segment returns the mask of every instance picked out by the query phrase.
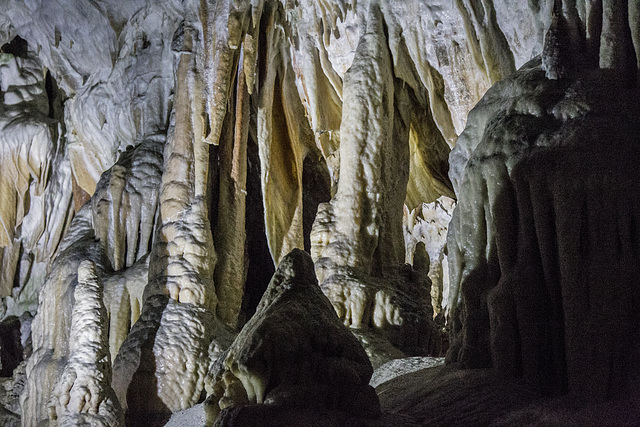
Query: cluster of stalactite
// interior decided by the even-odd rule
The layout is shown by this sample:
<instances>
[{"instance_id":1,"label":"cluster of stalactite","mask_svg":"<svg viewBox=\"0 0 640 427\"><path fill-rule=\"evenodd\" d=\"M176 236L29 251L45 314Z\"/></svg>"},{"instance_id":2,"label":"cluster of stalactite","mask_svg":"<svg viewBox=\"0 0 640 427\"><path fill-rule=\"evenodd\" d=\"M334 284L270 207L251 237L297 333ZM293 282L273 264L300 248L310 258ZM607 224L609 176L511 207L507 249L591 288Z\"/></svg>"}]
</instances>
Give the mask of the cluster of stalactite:
<instances>
[{"instance_id":1,"label":"cluster of stalactite","mask_svg":"<svg viewBox=\"0 0 640 427\"><path fill-rule=\"evenodd\" d=\"M281 276L294 260L309 267L308 259L290 253L301 248L311 253L319 285L340 322L354 333L374 366L407 355L442 354L441 326L448 315L454 340L448 359L469 366L490 366L530 378L553 378L547 386L561 390L600 387L602 381L618 381L637 353L633 339L622 345L636 325L635 244L633 214L634 139L639 9L635 2L593 1L536 1L515 13L509 0L474 2L374 1L191 1L69 2L64 15L54 8L62 2L12 0L0 17L0 82L4 98L0 114L0 196L11 203L0 206L0 291L6 315L37 310L32 329L33 354L25 365L26 385L21 400L22 422L35 425L44 420L85 419L105 408L105 419L128 422L141 418L156 424L212 395L219 402L260 403L269 391L263 380L276 374L238 365L239 355L224 353L246 322L253 331L270 302L259 302L277 265L284 261ZM358 350L349 351L357 362L341 360L336 372L358 371L344 390L356 390L374 407L366 382L371 370ZM584 377L587 353L602 366L623 366L591 382ZM97 322L84 336L80 327L85 303L96 309ZM97 391L88 406L77 404L84 383ZM446 223L457 197L459 201L446 249ZM442 288L447 258L451 263L451 289ZM625 293L632 296L616 318L614 307ZM588 341L590 332L607 344L602 352ZM592 242L600 242L610 252L602 260ZM468 111L493 83L493 87L466 120ZM572 205L585 206L582 217L573 216ZM89 24L66 29L79 16ZM77 343L96 343L92 351L83 351ZM612 139L618 144L614 155L605 148ZM580 332L585 316L592 316L586 332ZM319 387L334 383L314 378ZM595 209L600 202L614 210ZM615 204L628 199L629 209Z\"/></svg>"},{"instance_id":2,"label":"cluster of stalactite","mask_svg":"<svg viewBox=\"0 0 640 427\"><path fill-rule=\"evenodd\" d=\"M418 33L400 34L402 13L385 4L320 3L308 1L296 6L275 2L212 2L150 5L126 17L127 9L113 15L106 31L97 25L104 20L101 11L77 1L70 11L95 16L95 33L64 34L58 26L33 29L16 3L9 11L6 37L23 34L37 74L40 59L55 72L69 69L64 78L54 75L34 82L43 98L38 105L61 110L42 120L50 138L36 146L43 152L31 168L40 187L30 191L30 199L55 188L47 175L54 153L56 122L67 131L59 138L66 202L57 207L67 215L54 225L67 229L64 239L42 256L49 261L33 327L33 355L27 363L21 415L26 423L60 419L89 409L67 403L74 382L93 384L91 377L59 381L61 377L92 371L115 396L127 419L162 420L213 392L212 365L252 313L275 265L294 248L313 250L323 288L342 322L355 330L376 363L402 355L440 352L430 304L428 266L404 266L403 207L406 200L413 207L453 193L447 175L447 156L457 132L446 101L443 79L428 61L420 58ZM74 291L84 283L78 276L87 261L100 284L107 317L100 317L101 330L92 333L105 339L114 371L105 377L103 361L88 358L80 371L77 359L86 356L69 344L73 335ZM74 53L74 35L97 50L95 74L82 67L71 68L59 58L82 58L83 52ZM20 217L5 211L3 246L25 241ZM332 65L329 55L347 36L348 66ZM114 44L96 47L99 33L114 41L114 30L121 35ZM144 63L157 75L152 80L145 72ZM332 254L335 246L352 255ZM5 147L19 151L22 141ZM22 109L36 101L22 99ZM48 8L43 3L35 18ZM17 260L20 250L7 255ZM360 95L371 91L368 102ZM22 198L27 190L15 189ZM18 75L27 75L23 64Z\"/></svg>"}]
</instances>

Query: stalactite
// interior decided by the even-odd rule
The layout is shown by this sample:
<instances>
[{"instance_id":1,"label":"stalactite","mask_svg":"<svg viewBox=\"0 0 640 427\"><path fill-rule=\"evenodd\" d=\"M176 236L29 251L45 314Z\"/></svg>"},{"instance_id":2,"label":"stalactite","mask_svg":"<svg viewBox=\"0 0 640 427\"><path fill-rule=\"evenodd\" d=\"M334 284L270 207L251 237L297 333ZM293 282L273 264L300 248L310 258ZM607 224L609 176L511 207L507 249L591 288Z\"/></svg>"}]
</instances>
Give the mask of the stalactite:
<instances>
[{"instance_id":1,"label":"stalactite","mask_svg":"<svg viewBox=\"0 0 640 427\"><path fill-rule=\"evenodd\" d=\"M603 0L602 25L602 31L600 43L600 68L615 70L621 76L618 78L627 84L636 84L637 72L637 61L630 29L629 24L629 8L627 4L608 0Z\"/></svg>"},{"instance_id":2,"label":"stalactite","mask_svg":"<svg viewBox=\"0 0 640 427\"><path fill-rule=\"evenodd\" d=\"M162 173L161 152L164 137L152 137L124 153L117 164L101 177L96 192L91 200L93 215L93 226L96 232L96 237L101 240L115 270L119 270L132 265L149 251L154 229L160 179Z\"/></svg>"},{"instance_id":3,"label":"stalactite","mask_svg":"<svg viewBox=\"0 0 640 427\"><path fill-rule=\"evenodd\" d=\"M292 66L296 76L296 84L318 147L324 157L333 177L333 187L337 183L339 164L337 153L340 139L340 126L342 109L342 80L335 70L328 57L327 47L324 42L325 38L322 14L311 14L307 10L315 10L318 4L308 0L304 6L295 10L297 20L304 23L297 29L298 47L292 54ZM304 82L301 86L298 82Z\"/></svg>"},{"instance_id":4,"label":"stalactite","mask_svg":"<svg viewBox=\"0 0 640 427\"><path fill-rule=\"evenodd\" d=\"M468 41L476 46L473 49L476 60L479 65L483 65L486 75L493 84L514 71L514 64L513 57L508 48L507 42L504 36L499 30L496 20L496 12L491 1L484 0L480 2L474 2L467 0L457 0L456 4L464 16L466 29L470 36Z\"/></svg>"},{"instance_id":5,"label":"stalactite","mask_svg":"<svg viewBox=\"0 0 640 427\"><path fill-rule=\"evenodd\" d=\"M214 275L217 297L225 303L218 306L217 313L220 319L232 327L236 326L241 307L247 268L245 257L246 236L245 219L247 188L247 150L250 112L249 97L245 75L244 58L241 53L236 81L236 92L230 103L233 114L228 113L228 124L220 142L219 198L218 209L222 214L218 216L218 222L215 228L214 238L219 256Z\"/></svg>"},{"instance_id":6,"label":"stalactite","mask_svg":"<svg viewBox=\"0 0 640 427\"><path fill-rule=\"evenodd\" d=\"M201 19L203 23L203 32L205 55L205 68L204 81L206 88L207 99L208 129L204 129L206 141L212 144L218 144L227 107L227 100L231 90L231 83L239 52L240 45L246 40L248 46L252 46L255 35L247 39L243 37L249 27L258 28L262 14L263 0L245 0L237 2L201 0ZM252 73L248 72L249 79L253 78ZM252 53L255 49L245 49ZM254 86L248 83L250 89ZM254 67L248 67L249 71Z\"/></svg>"},{"instance_id":7,"label":"stalactite","mask_svg":"<svg viewBox=\"0 0 640 427\"><path fill-rule=\"evenodd\" d=\"M297 93L289 56L284 46L284 31L281 20L282 10L275 8L267 24L267 46L264 65L266 72L259 102L257 123L259 152L262 166L262 187L265 210L265 217L267 236L272 255L276 263L294 248L303 248L302 208L302 176L303 160L308 146L314 146L314 140L307 122L298 119L304 112Z\"/></svg>"},{"instance_id":8,"label":"stalactite","mask_svg":"<svg viewBox=\"0 0 640 427\"><path fill-rule=\"evenodd\" d=\"M48 106L46 93L44 89L44 78L40 76L41 66L35 57L18 58L10 56L0 68L0 80L4 94L3 113L1 118L2 134L0 161L3 166L3 171L0 181L0 195L4 201L0 215L0 246L7 246L16 235L16 228L20 226L24 218L28 213L28 193L32 192L34 197L39 196L43 193L48 182L48 178L55 142L55 123L48 119Z\"/></svg>"},{"instance_id":9,"label":"stalactite","mask_svg":"<svg viewBox=\"0 0 640 427\"><path fill-rule=\"evenodd\" d=\"M23 39L17 37L4 48L0 68L0 88L3 96L0 105L0 162L2 170L0 177L0 198L3 202L0 208L0 248L3 269L0 278L0 287L3 297L9 297L18 304L35 305L21 293L29 279L28 268L21 268L20 259L26 255L35 263L47 262L55 254L64 228L68 225L70 210L70 186L63 184L68 172L64 159L58 157L63 150L60 124L51 112L42 63ZM13 289L15 284L20 284L15 295ZM35 270L43 269L40 264Z\"/></svg>"},{"instance_id":10,"label":"stalactite","mask_svg":"<svg viewBox=\"0 0 640 427\"><path fill-rule=\"evenodd\" d=\"M16 279L17 268L19 263L22 246L20 241L13 241L11 244L4 247L0 247L0 258L3 268L0 274L0 294L4 297L11 295Z\"/></svg>"},{"instance_id":11,"label":"stalactite","mask_svg":"<svg viewBox=\"0 0 640 427\"><path fill-rule=\"evenodd\" d=\"M604 378L628 391L634 386L619 365L639 376L622 349L635 356L638 348L620 337L634 336L636 293L629 278L634 276L634 185L607 166L624 164L630 177L635 171L630 123L637 121L638 2L567 0L518 2L514 0L398 1L131 0L127 2L72 0L8 0L0 12L0 54L0 298L0 315L8 316L39 308L33 324L34 354L26 365L26 386L21 407L24 425L44 422L49 397L58 418L63 416L74 354L72 318L87 278L77 278L80 262L95 263L95 282L105 283L101 306L87 322L109 330L108 354L114 359L112 387L129 423L139 418L160 426L173 414L223 390L223 406L263 397L289 403L287 386L274 392L252 368L237 368L241 343L220 358L242 325L256 326L251 315L275 266L297 248L311 250L322 290L343 322L363 345L374 366L408 355L439 354L442 323L447 316L454 341L448 360L522 376L554 391L589 389L615 394ZM226 408L220 423L284 411L252 405L248 408ZM460 198L447 247L443 238L455 197ZM614 271L594 254L593 241L600 241ZM449 289L442 268L448 259L452 267ZM575 218L567 214L569 201L582 209ZM491 84L493 88L466 120L469 112ZM582 375L594 361L596 380ZM562 170L585 176L580 182L564 176ZM622 321L610 314L618 302ZM579 135L587 148L574 150ZM281 372L306 372L291 365ZM216 379L224 359L227 373ZM586 258L590 268L576 268ZM588 344L591 335L602 347Z\"/></svg>"}]
</instances>

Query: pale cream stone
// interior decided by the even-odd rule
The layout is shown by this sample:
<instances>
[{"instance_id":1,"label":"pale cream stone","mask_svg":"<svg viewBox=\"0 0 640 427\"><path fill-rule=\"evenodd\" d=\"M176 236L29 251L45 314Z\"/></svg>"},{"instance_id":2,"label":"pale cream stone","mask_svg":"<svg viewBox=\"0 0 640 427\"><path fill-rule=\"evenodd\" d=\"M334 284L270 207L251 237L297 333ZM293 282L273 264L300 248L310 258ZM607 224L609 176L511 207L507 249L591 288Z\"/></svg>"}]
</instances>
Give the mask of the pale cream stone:
<instances>
[{"instance_id":1,"label":"pale cream stone","mask_svg":"<svg viewBox=\"0 0 640 427\"><path fill-rule=\"evenodd\" d=\"M197 70L198 32L190 28L185 28L184 41L179 61L172 127L165 148L165 160L159 202L159 222L149 262L149 283L144 292L140 317L123 343L114 363L114 388L129 417L135 418L161 416L168 411L173 412L189 408L198 402L206 383L210 361L212 340L221 338L215 315L217 300L213 279L216 256L204 197L208 159L208 147L205 141L199 118L203 105L201 77Z\"/></svg>"},{"instance_id":2,"label":"pale cream stone","mask_svg":"<svg viewBox=\"0 0 640 427\"><path fill-rule=\"evenodd\" d=\"M21 34L35 55L24 63L7 57L2 82L5 113L31 105L2 131L0 193L2 293L0 312L16 314L34 305L38 291L45 281L34 329L35 355L29 363L23 422L35 424L46 417L42 411L66 361L77 263L91 257L105 286L112 358L119 352L114 386L124 407L131 386L141 399L129 407L153 411L179 410L195 403L203 390L212 393L212 379L206 368L224 348L228 332L218 320L235 327L242 306L245 271L246 150L249 138L259 144L261 179L268 243L275 262L304 243L303 221L308 221L303 178L305 159L312 159L331 176L333 200L319 208L311 240L318 277L337 314L357 335L375 364L403 354L387 340L389 331L406 327L415 316L429 318L426 266L430 265L433 308L439 312L441 294L447 294L443 235L448 213L422 205L462 191L465 168L489 119L476 111L451 158L451 181L447 176L449 150L455 146L471 109L489 87L543 51L542 36L550 25L550 2L414 0L404 1L301 0L296 2L232 1L88 1L8 0L0 12L0 43ZM633 78L631 49L638 49L638 14L635 2L628 8L628 24L617 2L557 1L573 41L583 38L597 64ZM544 110L541 91L519 92L510 99L509 111L566 121L582 118L591 107L577 94ZM264 399L264 380L240 369L227 377L229 400ZM65 99L64 117L48 118L50 102L44 77L47 69ZM94 197L90 208L79 211L72 226L71 176L78 187ZM490 250L481 243L482 230L465 230L464 252ZM117 163L134 146L150 155L138 164ZM544 57L552 70L565 64L552 44ZM209 224L209 198L218 200L217 224ZM454 273L450 307L458 303L458 273ZM427 251L411 258L412 245L424 241ZM456 269L463 265L456 252L450 257ZM156 155L166 140L164 164ZM186 365L190 368L183 379L174 374ZM403 203L409 210L403 235ZM472 186L468 193L486 191L483 186ZM416 303L399 306L398 296ZM413 261L414 268L402 267L404 261ZM219 194L208 187L215 180ZM110 180L99 182L108 169ZM518 90L507 83L503 91Z\"/></svg>"},{"instance_id":3,"label":"pale cream stone","mask_svg":"<svg viewBox=\"0 0 640 427\"><path fill-rule=\"evenodd\" d=\"M102 301L103 288L96 273L96 265L91 261L83 261L78 267L78 283L74 292L75 303L72 314L69 349L69 357L65 365L60 379L53 391L51 400L48 405L50 425L65 426L89 425L112 427L124 425L124 415L111 385L111 359L109 355L108 336L108 322L107 311Z\"/></svg>"},{"instance_id":4,"label":"pale cream stone","mask_svg":"<svg viewBox=\"0 0 640 427\"><path fill-rule=\"evenodd\" d=\"M274 12L268 18L267 46L267 73L259 102L257 120L257 132L261 165L261 179L265 213L265 222L270 250L276 264L293 249L303 247L302 221L302 166L307 147L315 145L308 122L299 120L304 111L295 87L295 78L291 65L291 61L286 47L282 25L278 18L278 14Z\"/></svg>"},{"instance_id":5,"label":"pale cream stone","mask_svg":"<svg viewBox=\"0 0 640 427\"><path fill-rule=\"evenodd\" d=\"M108 262L102 250L100 243L96 241L91 226L91 214L90 205L86 204L77 214L61 245L60 253L53 264L40 293L37 313L32 323L31 334L33 353L28 360L26 368L26 385L21 397L22 423L36 425L41 421L48 419L48 402L55 387L59 382L62 368L70 356L70 339L74 297L73 293L77 283L78 267L82 261L93 261L102 272Z\"/></svg>"},{"instance_id":6,"label":"pale cream stone","mask_svg":"<svg viewBox=\"0 0 640 427\"><path fill-rule=\"evenodd\" d=\"M219 215L214 232L215 245L219 254L214 276L218 298L225 301L217 307L217 313L221 320L232 327L236 326L242 303L244 284L246 279L247 263L245 259L246 234L245 225L247 170L247 150L250 115L250 100L247 85L252 84L245 76L245 61L241 58L236 79L235 97L230 98L235 105L227 115L224 131L220 141L219 159L220 157L218 211L224 214ZM246 53L243 43L242 54Z\"/></svg>"}]
</instances>

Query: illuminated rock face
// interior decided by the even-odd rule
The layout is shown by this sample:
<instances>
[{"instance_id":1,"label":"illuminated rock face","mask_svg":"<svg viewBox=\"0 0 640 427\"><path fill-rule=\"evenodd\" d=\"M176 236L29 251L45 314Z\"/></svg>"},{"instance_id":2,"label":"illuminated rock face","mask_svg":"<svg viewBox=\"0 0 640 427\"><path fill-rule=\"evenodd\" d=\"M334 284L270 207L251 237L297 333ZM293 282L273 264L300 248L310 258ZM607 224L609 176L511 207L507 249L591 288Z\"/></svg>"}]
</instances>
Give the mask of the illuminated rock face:
<instances>
[{"instance_id":1,"label":"illuminated rock face","mask_svg":"<svg viewBox=\"0 0 640 427\"><path fill-rule=\"evenodd\" d=\"M107 231L122 224L119 220L113 221L114 204L121 207L115 211L129 219L141 218L145 209L155 213L156 207L148 205L157 199L160 170L160 153L161 141L147 141L123 155L112 169L122 174L105 173L96 192L101 197L99 209L94 209L94 204L90 202L78 211L61 245L60 253L52 264L51 270L42 288L37 314L32 327L32 342L34 353L27 363L27 384L22 399L23 420L27 423L33 423L46 418L47 399L59 380L60 370L72 356L72 343L82 339L82 328L76 332L76 338L72 337L73 312L76 308L74 294L79 282L78 270L83 263L91 261L94 265L89 276L97 275L106 288L107 296L102 302L104 291L100 289L100 301L108 308L109 317L105 314L98 323L105 322L101 327L109 330L109 334L104 333L106 342L100 344L108 348L111 340L115 351L131 328L132 319L137 319L136 306L143 293L130 281L136 278L146 278L147 265L145 257L128 269L114 273L105 247L127 237L125 233L114 234ZM110 239L96 240L96 230L106 230ZM114 290L118 282L123 283L126 289ZM94 310L97 316L101 310ZM116 354L110 354L111 361Z\"/></svg>"},{"instance_id":2,"label":"illuminated rock face","mask_svg":"<svg viewBox=\"0 0 640 427\"><path fill-rule=\"evenodd\" d=\"M449 281L449 267L446 243L448 229L455 205L455 200L446 196L442 196L431 203L424 203L418 208L411 210L405 209L403 221L407 261L412 264L415 270L428 270L428 276L431 281L431 305L438 322L444 321L444 314L443 307L448 303Z\"/></svg>"},{"instance_id":3,"label":"illuminated rock face","mask_svg":"<svg viewBox=\"0 0 640 427\"><path fill-rule=\"evenodd\" d=\"M344 79L344 110L341 128L340 163L340 177L335 195L330 202L320 205L311 239L313 244L312 251L321 285L345 325L367 334L380 329L399 349L428 354L431 325L428 320L432 313L427 296L429 291L428 277L412 279L397 271L404 261L404 244L402 232L402 209L408 177L408 136L406 118L394 112L394 98L402 99L407 93L400 90L396 93L388 45L383 32L383 14L373 5L367 16L367 25L356 50L353 62ZM402 331L402 340L395 335L394 328ZM364 103L361 93L372 93ZM380 350L368 349L374 358ZM396 142L398 137L404 144Z\"/></svg>"},{"instance_id":4,"label":"illuminated rock face","mask_svg":"<svg viewBox=\"0 0 640 427\"><path fill-rule=\"evenodd\" d=\"M0 54L0 87L3 97L0 103L0 163L2 167L0 182L0 198L3 202L0 208L0 259L3 267L0 276L0 292L3 298L2 309L6 315L19 315L29 306L33 306L52 257L56 251L65 228L71 203L71 187L69 163L65 156L59 155L63 137L62 117L54 81L32 49L25 40L17 37L3 48L7 52Z\"/></svg>"},{"instance_id":5,"label":"illuminated rock face","mask_svg":"<svg viewBox=\"0 0 640 427\"><path fill-rule=\"evenodd\" d=\"M638 373L636 225L637 167L637 58L640 42L639 2L571 1L459 0L410 1L142 0L6 0L0 14L0 317L35 315L31 331L33 353L9 381L22 396L7 398L8 422L77 424L96 415L92 423L164 423L172 415L210 397L231 423L270 413L269 405L233 409L229 404L273 402L286 425L288 407L306 407L310 418L344 409L356 417L377 414L376 400L366 385L372 367L394 358L440 354L445 320L453 338L449 358L466 366L485 366L538 381L543 388L559 392L597 389L602 396L617 394L607 384L620 384L620 393L633 391ZM349 357L326 361L314 346L334 355L328 336L338 336ZM293 331L303 357L293 358L283 331ZM281 303L297 291L317 302ZM444 237L456 202L448 245ZM281 266L260 303L276 265ZM290 374L306 380L275 381ZM258 354L270 367L255 366Z\"/></svg>"},{"instance_id":6,"label":"illuminated rock face","mask_svg":"<svg viewBox=\"0 0 640 427\"><path fill-rule=\"evenodd\" d=\"M108 426L120 426L124 424L122 409L111 387L111 362L108 345L108 322L107 311L103 303L103 289L96 272L96 265L90 261L83 261L78 268L78 281L74 293L74 306L72 318L69 350L70 354L59 381L54 388L49 406L49 417L53 425L66 426L85 425Z\"/></svg>"}]
</instances>

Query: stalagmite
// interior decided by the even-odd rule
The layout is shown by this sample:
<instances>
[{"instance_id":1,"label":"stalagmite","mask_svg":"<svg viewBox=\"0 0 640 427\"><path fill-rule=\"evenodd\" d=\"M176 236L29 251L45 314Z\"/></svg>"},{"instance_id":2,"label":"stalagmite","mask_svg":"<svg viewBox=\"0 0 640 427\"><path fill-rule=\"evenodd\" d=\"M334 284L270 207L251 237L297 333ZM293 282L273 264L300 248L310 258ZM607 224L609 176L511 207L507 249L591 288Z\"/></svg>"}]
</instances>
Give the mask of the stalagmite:
<instances>
[{"instance_id":1,"label":"stalagmite","mask_svg":"<svg viewBox=\"0 0 640 427\"><path fill-rule=\"evenodd\" d=\"M640 40L640 2L607 0L333 0L99 0L4 0L0 9L0 324L7 327L0 377L0 425L101 424L191 425L195 422L244 425L266 421L281 425L371 423L383 425L486 424L530 419L543 423L578 397L630 399L627 413L633 417L639 381L636 200L638 195L637 105ZM390 359L400 359L379 371L376 393L367 384L372 370ZM424 356L442 356L450 341L447 367ZM579 407L567 420L589 419ZM379 413L379 421L361 419Z\"/></svg>"},{"instance_id":2,"label":"stalagmite","mask_svg":"<svg viewBox=\"0 0 640 427\"><path fill-rule=\"evenodd\" d=\"M159 199L159 222L149 263L149 283L144 292L144 299L140 317L123 343L114 363L114 388L129 421L146 418L151 423L158 423L175 411L188 408L197 402L204 389L210 358L215 356L216 343L212 341L216 333L215 311L217 300L212 278L215 265L215 254L205 201L206 169L208 165L208 148L204 140L201 118L202 82L197 70L195 52L198 48L198 31L185 27L177 73L178 79L172 126L165 150L165 162Z\"/></svg>"},{"instance_id":3,"label":"stalagmite","mask_svg":"<svg viewBox=\"0 0 640 427\"><path fill-rule=\"evenodd\" d=\"M345 76L343 114L340 151L340 177L336 194L329 203L320 204L312 235L312 251L320 284L334 306L339 316L347 326L366 331L370 325L397 340L392 333L405 328L403 342L396 341L396 345L415 351L429 351L429 326L425 314L427 307L424 291L419 283L402 285L404 278L391 279L397 269L404 261L404 247L402 235L402 209L408 176L406 167L408 156L408 133L402 117L394 117L395 86L388 46L382 30L383 18L379 8L373 5L368 13L366 30L361 37L352 66ZM373 344L369 349L371 357L380 356L389 350L376 349ZM361 93L368 93L369 97L363 98Z\"/></svg>"},{"instance_id":4,"label":"stalagmite","mask_svg":"<svg viewBox=\"0 0 640 427\"><path fill-rule=\"evenodd\" d=\"M301 250L295 250L284 257L262 299L255 315L247 324L226 353L217 369L213 396L210 403L216 412L238 405L249 405L241 415L228 414L226 418L238 417L256 423L261 417L260 403L271 409L272 417L281 417L283 413L303 414L307 411L344 411L354 416L373 419L379 416L379 402L368 382L373 371L364 351L356 339L337 317L331 304L317 285L310 256Z\"/></svg>"},{"instance_id":5,"label":"stalagmite","mask_svg":"<svg viewBox=\"0 0 640 427\"><path fill-rule=\"evenodd\" d=\"M74 292L74 306L71 323L69 351L69 358L63 369L60 381L55 386L49 406L50 425L69 426L86 425L112 427L124 425L124 419L122 409L111 387L111 359L109 355L108 341L107 312L102 300L103 287L96 273L96 265L91 261L83 261L78 267L78 283Z\"/></svg>"},{"instance_id":6,"label":"stalagmite","mask_svg":"<svg viewBox=\"0 0 640 427\"><path fill-rule=\"evenodd\" d=\"M407 258L407 262L416 267L416 263L421 261L416 258L418 245L422 243L427 256L423 256L428 263L428 275L431 281L431 304L434 311L434 315L438 315L448 303L448 295L443 294L449 290L448 269L448 260L446 244L448 228L455 205L455 201L445 196L442 196L432 203L425 203L410 212L407 208L403 219Z\"/></svg>"},{"instance_id":7,"label":"stalagmite","mask_svg":"<svg viewBox=\"0 0 640 427\"><path fill-rule=\"evenodd\" d=\"M493 366L497 371L526 379L545 391L599 399L625 396L638 392L639 366L634 362L640 354L637 303L640 293L637 283L637 206L640 151L636 140L640 112L637 105L638 88L635 82L636 63L634 50L623 47L632 41L620 39L629 32L625 5L603 2L601 43L598 62L587 57L594 52L578 50L582 37L571 37L571 6L554 8L558 26L549 30L542 61L532 61L510 77L495 85L475 108L450 160L459 162L452 175L459 201L451 226L448 245L452 276L451 305L455 340L449 354L450 360L471 367ZM574 56L553 56L566 51ZM611 38L618 40L614 49L610 44Z\"/></svg>"},{"instance_id":8,"label":"stalagmite","mask_svg":"<svg viewBox=\"0 0 640 427\"><path fill-rule=\"evenodd\" d=\"M22 408L24 412L24 420L34 424L43 419L46 402L60 375L59 366L63 365L70 353L70 322L74 305L73 293L76 286L79 264L88 259L97 265L96 274L103 278L103 282L109 284L108 274L113 268L106 251L113 246L113 237L129 239L128 246L135 248L138 254L144 255L150 245L148 239L139 245L137 239L145 239L145 233L132 232L127 235L116 234L112 227L124 227L120 221L112 221L106 214L113 211L114 207L110 200L101 200L106 218L93 211L95 198L91 200L76 215L60 247L60 252L43 286L39 301L38 312L32 327L32 338L34 353L27 366L27 381ZM125 179L109 171L104 174L96 191L96 198L108 193L111 188L127 189L127 193L138 197L125 198L129 219L155 217L159 178L158 146L162 143L156 139L142 143L139 147L124 155L114 167ZM114 332L116 328L120 328L112 338L120 340L129 332L129 327L117 326L122 318L129 319L131 314L128 309L126 313L112 313L110 320L113 324L106 327ZM104 239L97 239L96 229L104 232ZM144 226L149 226L147 218ZM146 270L141 276L146 276Z\"/></svg>"},{"instance_id":9,"label":"stalagmite","mask_svg":"<svg viewBox=\"0 0 640 427\"><path fill-rule=\"evenodd\" d=\"M100 246L100 242L96 241L91 224L91 211L88 203L76 216L61 245L61 250L48 275L40 295L37 314L32 325L32 339L33 353L26 366L27 383L21 398L22 422L27 425L37 425L40 421L48 419L47 403L55 386L58 382L61 370L69 356L69 341L73 308L74 304L73 292L77 282L78 268L81 262L89 260L94 262L99 275L108 267L108 261Z\"/></svg>"},{"instance_id":10,"label":"stalagmite","mask_svg":"<svg viewBox=\"0 0 640 427\"><path fill-rule=\"evenodd\" d=\"M378 211L382 206L382 166L386 160L385 154L392 154L388 161L393 161L393 153L389 147L393 121L393 77L386 40L382 36L382 15L375 5L369 15L366 32L361 38L353 64L345 76L343 111L349 111L348 115L344 113L341 128L340 179L336 195L329 204L321 205L315 233L317 237L314 257L320 264L316 269L322 285L327 277L322 263L342 265L360 270L366 274L371 272L374 251L377 246L380 223ZM363 320L355 316L346 320L356 326ZM363 92L371 93L376 99L368 98L363 100L358 95ZM322 233L319 228L323 225L329 228ZM393 259L384 262L393 263Z\"/></svg>"}]
</instances>

